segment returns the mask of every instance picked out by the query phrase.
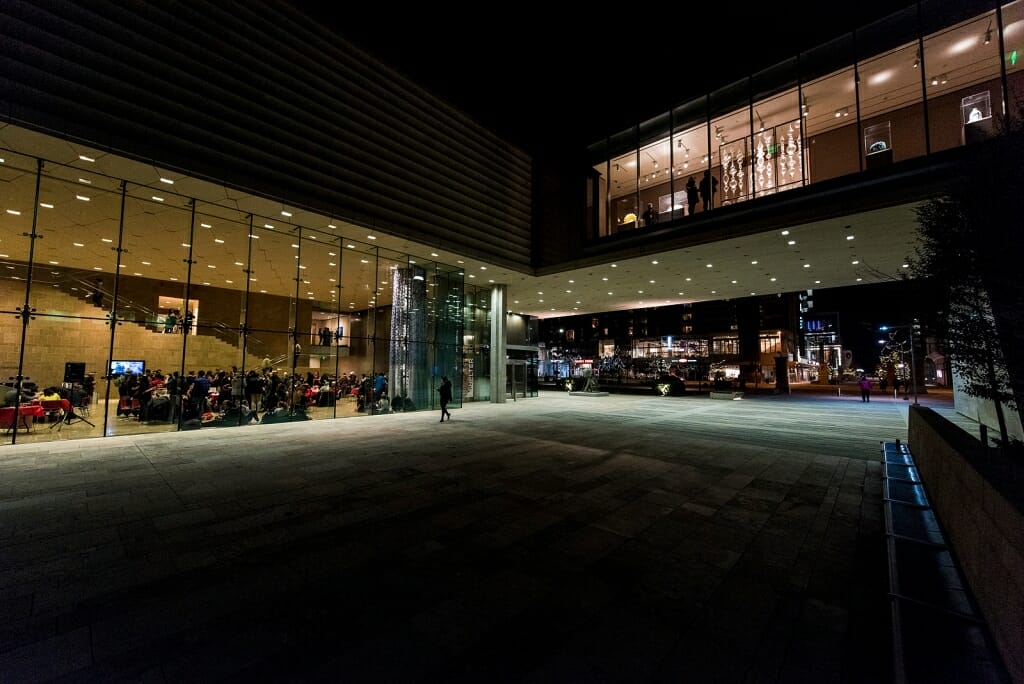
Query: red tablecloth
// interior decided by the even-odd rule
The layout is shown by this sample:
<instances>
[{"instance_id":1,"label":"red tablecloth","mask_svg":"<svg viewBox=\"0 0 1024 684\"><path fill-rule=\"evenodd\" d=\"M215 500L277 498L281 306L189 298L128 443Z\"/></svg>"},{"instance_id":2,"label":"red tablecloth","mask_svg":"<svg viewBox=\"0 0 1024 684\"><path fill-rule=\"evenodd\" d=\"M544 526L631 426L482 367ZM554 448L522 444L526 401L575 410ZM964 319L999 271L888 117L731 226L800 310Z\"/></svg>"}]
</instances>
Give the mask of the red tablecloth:
<instances>
[{"instance_id":1,"label":"red tablecloth","mask_svg":"<svg viewBox=\"0 0 1024 684\"><path fill-rule=\"evenodd\" d=\"M12 407L3 407L5 412L10 412L4 422L5 427L9 430L17 425L17 419L20 419L21 424L27 432L32 426L30 421L38 417L43 417L45 412L42 406L37 404L23 404L16 408ZM16 420L9 427L7 420L16 410Z\"/></svg>"},{"instance_id":2,"label":"red tablecloth","mask_svg":"<svg viewBox=\"0 0 1024 684\"><path fill-rule=\"evenodd\" d=\"M20 416L42 417L46 414L42 406L38 404L21 404L18 412Z\"/></svg>"}]
</instances>

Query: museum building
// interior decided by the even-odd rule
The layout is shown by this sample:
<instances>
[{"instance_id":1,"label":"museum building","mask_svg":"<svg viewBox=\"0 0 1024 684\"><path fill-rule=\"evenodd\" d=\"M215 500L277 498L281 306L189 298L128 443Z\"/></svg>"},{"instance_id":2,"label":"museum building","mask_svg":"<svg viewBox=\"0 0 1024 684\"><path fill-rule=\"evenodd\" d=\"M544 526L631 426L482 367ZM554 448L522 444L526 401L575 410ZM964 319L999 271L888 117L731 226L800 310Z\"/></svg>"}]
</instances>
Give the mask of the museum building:
<instances>
[{"instance_id":1,"label":"museum building","mask_svg":"<svg viewBox=\"0 0 1024 684\"><path fill-rule=\"evenodd\" d=\"M529 155L288 6L217 3L108 5L16 0L0 2L0 182L3 204L0 222L1 379L12 389L90 388L87 404L72 407L87 420L41 425L8 405L5 442L183 429L186 415L150 421L118 392L125 375L216 373L277 377L284 388L279 410L290 419L327 418L433 408L441 376L454 380L456 401L504 401L537 394L539 317L657 305L653 296L597 299L598 279L544 302L537 290L614 268L620 291L649 283L639 266L655 256L676 270L666 274L675 304L744 298L897 278L914 243L914 207L930 197L967 145L988 144L1016 109L1021 89L1016 50L1024 44L1024 3L926 2L690 101L595 143L567 187L569 213L537 212L540 170ZM745 305L729 355L747 366L765 365L789 344L765 344L758 306ZM364 390L363 375L386 377L387 403ZM728 247L729 266L692 263ZM778 257L771 269L746 255L755 248ZM226 391L235 407L251 398L237 386ZM223 425L252 424L236 412ZM797 238L805 252L787 261ZM733 275L741 267L762 286Z\"/></svg>"}]
</instances>

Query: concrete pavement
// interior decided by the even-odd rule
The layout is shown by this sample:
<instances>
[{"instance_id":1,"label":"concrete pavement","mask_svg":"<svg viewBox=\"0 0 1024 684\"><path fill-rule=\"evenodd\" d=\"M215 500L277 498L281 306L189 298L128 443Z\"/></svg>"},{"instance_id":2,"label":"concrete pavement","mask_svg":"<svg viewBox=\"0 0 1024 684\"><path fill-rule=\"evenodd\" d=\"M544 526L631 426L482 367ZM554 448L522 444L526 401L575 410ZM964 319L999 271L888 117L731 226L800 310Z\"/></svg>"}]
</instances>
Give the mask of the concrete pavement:
<instances>
[{"instance_id":1,"label":"concrete pavement","mask_svg":"<svg viewBox=\"0 0 1024 684\"><path fill-rule=\"evenodd\" d=\"M886 682L892 679L879 442L906 436L906 401L799 393L724 401L704 397L574 396L546 391L539 397L499 405L467 404L441 425L435 412L0 446L0 681L294 682ZM949 413L948 396L921 400Z\"/></svg>"}]
</instances>

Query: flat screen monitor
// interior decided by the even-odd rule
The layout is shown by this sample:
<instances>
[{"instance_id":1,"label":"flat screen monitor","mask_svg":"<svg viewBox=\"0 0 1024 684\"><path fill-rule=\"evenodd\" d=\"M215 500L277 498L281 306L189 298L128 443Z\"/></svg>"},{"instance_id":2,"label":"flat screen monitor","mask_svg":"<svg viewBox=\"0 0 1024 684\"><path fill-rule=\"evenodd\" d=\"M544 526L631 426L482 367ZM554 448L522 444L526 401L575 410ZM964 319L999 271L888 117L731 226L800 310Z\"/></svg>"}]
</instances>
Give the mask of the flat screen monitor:
<instances>
[{"instance_id":1,"label":"flat screen monitor","mask_svg":"<svg viewBox=\"0 0 1024 684\"><path fill-rule=\"evenodd\" d=\"M83 362L66 362L63 383L82 383L85 379L85 372L86 364Z\"/></svg>"},{"instance_id":2,"label":"flat screen monitor","mask_svg":"<svg viewBox=\"0 0 1024 684\"><path fill-rule=\"evenodd\" d=\"M137 375L145 372L145 360L110 360L110 376L121 375L127 373L131 373Z\"/></svg>"}]
</instances>

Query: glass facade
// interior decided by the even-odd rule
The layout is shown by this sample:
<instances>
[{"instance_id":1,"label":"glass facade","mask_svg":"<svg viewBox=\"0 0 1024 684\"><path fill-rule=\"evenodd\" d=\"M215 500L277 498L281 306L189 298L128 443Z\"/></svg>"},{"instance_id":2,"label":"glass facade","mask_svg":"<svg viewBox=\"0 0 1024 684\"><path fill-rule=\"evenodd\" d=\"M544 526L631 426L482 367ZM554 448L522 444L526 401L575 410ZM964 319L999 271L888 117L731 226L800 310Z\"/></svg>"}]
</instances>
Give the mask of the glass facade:
<instances>
[{"instance_id":1,"label":"glass facade","mask_svg":"<svg viewBox=\"0 0 1024 684\"><path fill-rule=\"evenodd\" d=\"M277 213L256 210L275 204L222 187L223 201L196 198L187 192L198 181L178 175L144 185L97 173L93 159L76 151L70 160L60 162L0 149L0 264L0 310L9 322L0 328L5 442L40 441L250 424L370 415L436 408L440 376L447 375L455 386L453 402L488 399L489 288L467 286L463 268L343 237L330 219L280 206ZM42 415L35 402L50 388L67 400L65 417ZM212 382L205 402L188 390L200 373ZM51 150L72 147L50 138Z\"/></svg>"},{"instance_id":2,"label":"glass facade","mask_svg":"<svg viewBox=\"0 0 1024 684\"><path fill-rule=\"evenodd\" d=\"M1022 84L1018 54L1024 55L1024 4L1019 0L984 10L971 3L929 11L933 3L923 3L920 14L910 8L841 39L677 107L673 111L603 140L590 148L595 180L589 213L593 237L600 239L626 231L650 229L653 215L660 224L785 191L957 147L992 135L1007 117L1018 117ZM987 101L992 105L963 109L964 103ZM644 217L649 206L657 212Z\"/></svg>"}]
</instances>

